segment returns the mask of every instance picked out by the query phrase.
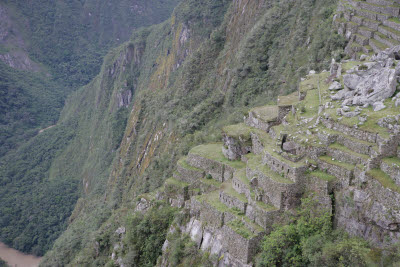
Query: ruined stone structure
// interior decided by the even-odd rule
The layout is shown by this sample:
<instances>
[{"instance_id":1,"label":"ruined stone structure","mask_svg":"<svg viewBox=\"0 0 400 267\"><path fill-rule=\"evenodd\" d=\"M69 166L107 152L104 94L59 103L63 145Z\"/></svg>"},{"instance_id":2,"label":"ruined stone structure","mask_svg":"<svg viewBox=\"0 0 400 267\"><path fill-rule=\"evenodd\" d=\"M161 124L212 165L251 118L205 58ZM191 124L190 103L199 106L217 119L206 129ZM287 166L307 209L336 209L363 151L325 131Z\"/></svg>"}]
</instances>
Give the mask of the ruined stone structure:
<instances>
[{"instance_id":1,"label":"ruined stone structure","mask_svg":"<svg viewBox=\"0 0 400 267\"><path fill-rule=\"evenodd\" d=\"M310 74L302 80L299 91L290 95L278 97L278 105L261 107L250 110L243 123L223 127L223 143L207 144L193 148L186 157L179 161L174 176L166 181L163 192L157 198L167 200L172 205L185 209L190 215L191 221L182 227L183 232L189 234L202 250L219 257L218 266L250 266L253 262L257 247L264 235L269 233L273 224L282 220L282 213L298 206L302 197L313 191L322 207L332 213L336 227L369 240L377 247L400 240L400 108L396 103L400 95L383 99L384 109L376 112L371 106L343 106L343 102L332 97L337 91L345 87L340 80L333 81L331 72L323 72L319 74ZM360 67L354 62L335 63L336 74ZM356 122L354 116L344 116L337 108L356 113ZM393 54L389 58L398 64ZM169 250L167 240L164 250Z\"/></svg>"},{"instance_id":2,"label":"ruined stone structure","mask_svg":"<svg viewBox=\"0 0 400 267\"><path fill-rule=\"evenodd\" d=\"M350 0L341 0L339 3L338 13L334 21L340 34L344 35L350 42L346 50L351 55L358 57L362 54L366 54L377 53L386 49L400 44L400 0L368 0L364 1Z\"/></svg>"}]
</instances>

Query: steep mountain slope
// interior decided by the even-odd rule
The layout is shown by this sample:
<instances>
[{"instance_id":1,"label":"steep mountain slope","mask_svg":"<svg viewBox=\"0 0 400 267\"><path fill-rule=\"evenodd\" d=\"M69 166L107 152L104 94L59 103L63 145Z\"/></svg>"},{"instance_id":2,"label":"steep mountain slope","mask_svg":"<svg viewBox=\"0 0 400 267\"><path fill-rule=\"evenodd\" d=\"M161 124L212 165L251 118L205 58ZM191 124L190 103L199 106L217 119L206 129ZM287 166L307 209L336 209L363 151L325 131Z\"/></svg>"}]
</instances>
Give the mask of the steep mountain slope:
<instances>
[{"instance_id":1,"label":"steep mountain slope","mask_svg":"<svg viewBox=\"0 0 400 267\"><path fill-rule=\"evenodd\" d=\"M174 163L194 145L208 141L219 141L221 137L219 127L238 120L247 109L260 103L267 103L280 94L296 90L299 78L311 69L321 70L328 67L332 56L339 57L344 44L343 38L332 32L332 16L337 4L330 1L234 1L188 0L182 2L175 10L171 19L165 23L135 32L130 41L108 55L105 60L100 75L89 85L69 99L63 113L63 120L67 121L83 112L93 115L84 116L77 131L77 136L53 163L50 173L64 178L71 170L82 179L85 195L78 201L66 231L57 241L43 261L44 266L88 264L113 264L114 260L121 263L126 258L130 264L140 263L152 241L145 248L124 240L124 250L111 260L112 246L121 241L115 232L120 226L126 225L126 229L135 229L135 224L128 223L137 204L137 197L144 193L154 192L172 174ZM121 114L121 124L112 128L111 123L117 114ZM162 248L154 243L155 255L160 255ZM162 227L160 235L165 239L167 227ZM156 258L152 257L147 265L154 265ZM150 218L139 216L144 223ZM120 129L124 129L124 135L120 136ZM123 113L127 115L125 126ZM125 228L121 228L118 232L123 233Z\"/></svg>"},{"instance_id":2,"label":"steep mountain slope","mask_svg":"<svg viewBox=\"0 0 400 267\"><path fill-rule=\"evenodd\" d=\"M67 219L81 191L80 187L83 165L83 160L75 155L62 162L56 173L51 167L55 158L63 156L73 137L81 136L89 137L90 133L76 131L82 119L79 114L67 121L59 118L66 97L79 86L88 83L100 70L102 59L108 49L128 39L133 29L161 22L167 18L178 1L174 0L162 1L115 1L111 2L97 1L12 1L0 2L0 148L0 176L1 190L0 234L2 241L22 251L42 255L65 228ZM109 123L116 132L121 132L127 112L119 112ZM114 135L112 141L115 149L122 133ZM93 175L103 171L103 167L94 167ZM109 161L102 158L99 164L106 162L109 166ZM57 123L59 127L47 128ZM105 157L113 157L106 153Z\"/></svg>"}]
</instances>

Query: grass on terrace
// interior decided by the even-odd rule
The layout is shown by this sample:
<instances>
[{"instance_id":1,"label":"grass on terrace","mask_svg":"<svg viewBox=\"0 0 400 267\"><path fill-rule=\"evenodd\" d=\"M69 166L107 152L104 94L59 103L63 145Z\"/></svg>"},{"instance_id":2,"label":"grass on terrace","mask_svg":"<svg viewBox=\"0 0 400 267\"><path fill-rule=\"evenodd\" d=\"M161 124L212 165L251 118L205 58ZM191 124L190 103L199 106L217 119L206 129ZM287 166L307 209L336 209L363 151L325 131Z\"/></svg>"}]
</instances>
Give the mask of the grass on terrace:
<instances>
[{"instance_id":1,"label":"grass on terrace","mask_svg":"<svg viewBox=\"0 0 400 267\"><path fill-rule=\"evenodd\" d=\"M177 186L183 188L189 186L189 184L176 179L177 178L172 177L170 178L165 181L165 185L172 185Z\"/></svg>"},{"instance_id":2,"label":"grass on terrace","mask_svg":"<svg viewBox=\"0 0 400 267\"><path fill-rule=\"evenodd\" d=\"M366 160L370 157L369 156L362 154L357 153L342 145L337 143L336 143L329 145L329 149L330 148L342 151L346 153L363 159Z\"/></svg>"},{"instance_id":3,"label":"grass on terrace","mask_svg":"<svg viewBox=\"0 0 400 267\"><path fill-rule=\"evenodd\" d=\"M192 148L189 153L201 156L202 157L222 163L230 166L237 169L240 169L245 167L245 163L241 161L230 161L223 155L222 150L222 143L213 143L215 144L210 144L202 145Z\"/></svg>"},{"instance_id":4,"label":"grass on terrace","mask_svg":"<svg viewBox=\"0 0 400 267\"><path fill-rule=\"evenodd\" d=\"M327 173L324 172L320 170L317 170L312 172L309 174L313 177L326 181L330 182L336 180L336 177Z\"/></svg>"},{"instance_id":5,"label":"grass on terrace","mask_svg":"<svg viewBox=\"0 0 400 267\"><path fill-rule=\"evenodd\" d=\"M203 172L202 170L197 168L190 165L189 164L187 161L187 157L184 157L182 158L176 163L180 166L185 169L199 172Z\"/></svg>"},{"instance_id":6,"label":"grass on terrace","mask_svg":"<svg viewBox=\"0 0 400 267\"><path fill-rule=\"evenodd\" d=\"M243 140L250 140L251 138L251 134L252 128L243 123L238 123L240 124L231 125L223 127L223 133L224 133L231 137L238 139L239 137Z\"/></svg>"},{"instance_id":7,"label":"grass on terrace","mask_svg":"<svg viewBox=\"0 0 400 267\"><path fill-rule=\"evenodd\" d=\"M393 164L398 166L399 168L400 166L400 159L397 157L390 157L388 158L384 158L383 161L384 162L388 164Z\"/></svg>"},{"instance_id":8,"label":"grass on terrace","mask_svg":"<svg viewBox=\"0 0 400 267\"><path fill-rule=\"evenodd\" d=\"M242 220L237 219L237 220L230 221L227 225L235 232L243 237L247 239L249 239L255 236L252 232L246 225Z\"/></svg>"},{"instance_id":9,"label":"grass on terrace","mask_svg":"<svg viewBox=\"0 0 400 267\"><path fill-rule=\"evenodd\" d=\"M299 102L299 93L296 91L291 94L284 96L279 96L277 100L278 106L286 106L293 105Z\"/></svg>"},{"instance_id":10,"label":"grass on terrace","mask_svg":"<svg viewBox=\"0 0 400 267\"><path fill-rule=\"evenodd\" d=\"M216 179L210 179L204 178L199 180L204 184L209 185L219 188L220 188L220 187L222 183L218 181L214 180Z\"/></svg>"},{"instance_id":11,"label":"grass on terrace","mask_svg":"<svg viewBox=\"0 0 400 267\"><path fill-rule=\"evenodd\" d=\"M250 182L247 177L246 172L246 168L242 168L244 169L241 169L235 172L234 177L235 177L244 183L244 184L249 185L250 185Z\"/></svg>"},{"instance_id":12,"label":"grass on terrace","mask_svg":"<svg viewBox=\"0 0 400 267\"><path fill-rule=\"evenodd\" d=\"M383 186L395 192L400 193L400 187L395 183L391 177L381 170L379 169L373 169L367 172L367 174L371 176L376 180Z\"/></svg>"},{"instance_id":13,"label":"grass on terrace","mask_svg":"<svg viewBox=\"0 0 400 267\"><path fill-rule=\"evenodd\" d=\"M271 170L268 166L263 164L261 158L262 160L261 155L257 155L249 154L248 157L249 159L247 164L250 169L255 170L261 172L266 176L275 181L279 183L288 184L293 184L293 181L282 176Z\"/></svg>"},{"instance_id":14,"label":"grass on terrace","mask_svg":"<svg viewBox=\"0 0 400 267\"><path fill-rule=\"evenodd\" d=\"M369 132L374 133L378 133L384 138L386 138L390 135L387 129L377 125L378 120L384 117L390 116L394 116L398 115L399 111L397 107L395 107L394 103L390 97L384 101L386 108L382 110L378 111L373 111L373 107L371 106L367 108L363 108L360 115L368 115L367 121L363 125L359 125L358 129ZM349 118L343 116L341 120L340 119L340 124L346 125L352 127L359 123L358 116ZM336 112L336 109L340 107L339 101L335 101L331 102L336 106L332 109L326 109L324 112L328 113L333 120L337 121L339 117ZM349 108L353 111L356 107L353 106Z\"/></svg>"},{"instance_id":15,"label":"grass on terrace","mask_svg":"<svg viewBox=\"0 0 400 267\"><path fill-rule=\"evenodd\" d=\"M355 165L350 164L342 162L340 162L337 160L332 160L332 157L326 156L320 156L319 159L330 164L335 165L348 170L351 171L353 171L355 167Z\"/></svg>"},{"instance_id":16,"label":"grass on terrace","mask_svg":"<svg viewBox=\"0 0 400 267\"><path fill-rule=\"evenodd\" d=\"M248 203L248 201L245 195L243 194L238 193L232 186L232 181L229 180L221 185L221 190L225 192L227 194L231 196L240 200L240 201L244 203Z\"/></svg>"},{"instance_id":17,"label":"grass on terrace","mask_svg":"<svg viewBox=\"0 0 400 267\"><path fill-rule=\"evenodd\" d=\"M229 208L219 200L219 190L218 190L205 194L195 197L198 201L207 203L211 206L213 207L220 212L228 212L229 210Z\"/></svg>"},{"instance_id":18,"label":"grass on terrace","mask_svg":"<svg viewBox=\"0 0 400 267\"><path fill-rule=\"evenodd\" d=\"M258 118L266 122L276 121L278 117L278 106L263 106L261 107L257 107L250 110L250 112L253 112L257 118Z\"/></svg>"}]
</instances>

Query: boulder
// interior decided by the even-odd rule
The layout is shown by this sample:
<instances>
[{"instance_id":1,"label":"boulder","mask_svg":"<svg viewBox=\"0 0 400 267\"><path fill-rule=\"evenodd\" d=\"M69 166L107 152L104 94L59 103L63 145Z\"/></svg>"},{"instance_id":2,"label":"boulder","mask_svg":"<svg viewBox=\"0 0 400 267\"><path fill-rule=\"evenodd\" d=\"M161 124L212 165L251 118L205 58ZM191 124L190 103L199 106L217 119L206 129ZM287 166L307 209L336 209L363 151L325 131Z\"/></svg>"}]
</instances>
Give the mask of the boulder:
<instances>
[{"instance_id":1,"label":"boulder","mask_svg":"<svg viewBox=\"0 0 400 267\"><path fill-rule=\"evenodd\" d=\"M355 90L359 84L363 81L363 78L360 76L356 74L347 74L343 76L344 85L350 90Z\"/></svg>"},{"instance_id":2,"label":"boulder","mask_svg":"<svg viewBox=\"0 0 400 267\"><path fill-rule=\"evenodd\" d=\"M387 107L383 104L384 103L380 101L378 102L373 103L373 110L375 111L379 111Z\"/></svg>"},{"instance_id":3,"label":"boulder","mask_svg":"<svg viewBox=\"0 0 400 267\"><path fill-rule=\"evenodd\" d=\"M358 74L352 74L344 76L345 85L349 88L353 88L355 89L354 93L355 97L353 98L352 105L359 105L372 104L376 102L382 101L392 96L396 90L397 80L397 76L399 71L390 67L383 67L379 64L376 64L368 70Z\"/></svg>"},{"instance_id":4,"label":"boulder","mask_svg":"<svg viewBox=\"0 0 400 267\"><path fill-rule=\"evenodd\" d=\"M400 107L400 99L397 99L395 103L395 107Z\"/></svg>"},{"instance_id":5,"label":"boulder","mask_svg":"<svg viewBox=\"0 0 400 267\"><path fill-rule=\"evenodd\" d=\"M336 81L335 81L330 85L329 90L337 91L336 90L344 89L343 88L342 84Z\"/></svg>"}]
</instances>

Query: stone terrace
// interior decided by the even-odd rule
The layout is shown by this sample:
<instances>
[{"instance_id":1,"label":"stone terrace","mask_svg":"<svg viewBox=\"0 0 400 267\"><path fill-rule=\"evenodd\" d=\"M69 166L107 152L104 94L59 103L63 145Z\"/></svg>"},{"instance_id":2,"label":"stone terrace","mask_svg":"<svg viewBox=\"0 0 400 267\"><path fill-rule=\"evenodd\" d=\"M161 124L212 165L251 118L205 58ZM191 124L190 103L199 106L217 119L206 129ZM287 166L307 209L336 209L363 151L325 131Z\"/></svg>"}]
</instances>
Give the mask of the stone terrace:
<instances>
[{"instance_id":1,"label":"stone terrace","mask_svg":"<svg viewBox=\"0 0 400 267\"><path fill-rule=\"evenodd\" d=\"M225 252L234 257L240 267L252 263L261 237L269 232L273 224L280 221L282 213L299 205L301 197L310 192L315 192L321 206L334 213L336 223L350 232L360 233L353 229L355 224L340 196L350 194L348 190L366 190L372 201L387 201L387 203L400 203L400 164L399 153L400 135L378 125L378 121L386 116L390 118L399 114L399 110L389 98L385 103L386 110L374 112L371 107L360 109L360 115L369 118L358 125L354 118L340 118L336 111L341 104L330 99L329 85L326 81L331 73L325 72L320 74L310 74L302 81L299 91L287 96L279 96L277 106L268 106L251 109L242 123L222 128L223 143L204 144L193 148L187 156L178 161L175 175L165 182L163 196L171 205L187 209L194 221L201 225L201 230L197 229L191 236L199 242L199 247L221 257ZM383 232L396 220L389 216L387 221L377 223L386 225ZM369 214L363 214L372 221L376 218L372 216L383 211L375 210ZM201 235L206 240L218 240L218 249L208 241L202 241ZM366 5L372 5L377 1L366 1ZM344 71L349 68L345 62L342 67ZM361 193L354 194L354 198L359 197ZM382 194L387 194L388 198L383 198Z\"/></svg>"},{"instance_id":2,"label":"stone terrace","mask_svg":"<svg viewBox=\"0 0 400 267\"><path fill-rule=\"evenodd\" d=\"M348 53L355 56L365 54L377 53L386 49L400 44L400 1L396 0L369 0L365 1L355 0L339 0L339 6L338 13L335 19L335 22L340 34L344 35L351 41L346 49Z\"/></svg>"}]
</instances>

